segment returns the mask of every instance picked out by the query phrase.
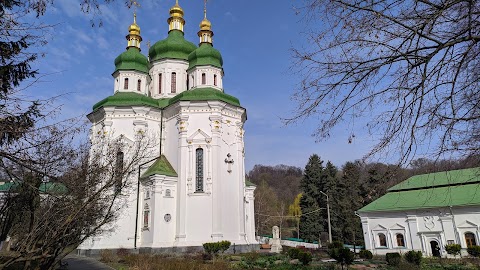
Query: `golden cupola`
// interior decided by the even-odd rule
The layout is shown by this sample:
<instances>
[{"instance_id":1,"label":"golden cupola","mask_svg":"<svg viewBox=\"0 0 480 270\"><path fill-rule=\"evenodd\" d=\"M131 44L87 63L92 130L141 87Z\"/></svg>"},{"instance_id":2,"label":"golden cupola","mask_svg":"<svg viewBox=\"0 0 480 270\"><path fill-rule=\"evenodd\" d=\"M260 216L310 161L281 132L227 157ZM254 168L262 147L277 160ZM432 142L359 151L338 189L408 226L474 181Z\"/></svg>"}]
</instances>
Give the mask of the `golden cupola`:
<instances>
[{"instance_id":1,"label":"golden cupola","mask_svg":"<svg viewBox=\"0 0 480 270\"><path fill-rule=\"evenodd\" d=\"M212 25L210 21L207 18L207 13L206 2L205 0L204 13L204 19L201 21L200 26L200 31L197 33L200 39L200 44L204 43L208 43L213 44L213 38L214 34L212 30L211 29Z\"/></svg>"},{"instance_id":2,"label":"golden cupola","mask_svg":"<svg viewBox=\"0 0 480 270\"><path fill-rule=\"evenodd\" d=\"M183 17L184 13L183 9L179 6L178 1L179 0L176 0L176 2L174 6L170 9L170 16L167 21L169 25L169 31L176 30L182 31L183 33L184 29L185 21Z\"/></svg>"},{"instance_id":3,"label":"golden cupola","mask_svg":"<svg viewBox=\"0 0 480 270\"><path fill-rule=\"evenodd\" d=\"M129 33L126 37L126 38L128 42L127 49L131 47L135 47L139 49L140 51L140 43L141 45L142 38L140 35L141 31L139 26L136 22L136 14L134 14L134 20L133 24L130 25L128 29Z\"/></svg>"}]
</instances>

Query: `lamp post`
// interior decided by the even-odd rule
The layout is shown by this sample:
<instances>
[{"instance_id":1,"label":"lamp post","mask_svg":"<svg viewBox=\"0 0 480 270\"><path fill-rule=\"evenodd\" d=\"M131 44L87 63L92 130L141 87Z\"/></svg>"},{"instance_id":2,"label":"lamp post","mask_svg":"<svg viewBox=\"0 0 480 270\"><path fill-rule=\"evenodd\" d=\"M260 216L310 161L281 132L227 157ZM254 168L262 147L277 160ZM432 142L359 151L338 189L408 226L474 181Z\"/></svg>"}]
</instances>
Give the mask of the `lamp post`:
<instances>
[{"instance_id":1,"label":"lamp post","mask_svg":"<svg viewBox=\"0 0 480 270\"><path fill-rule=\"evenodd\" d=\"M329 243L332 243L332 239L331 226L330 217L329 200L329 196L325 193L321 191L320 192L320 193L326 196L327 204L327 213L328 227L329 239Z\"/></svg>"}]
</instances>

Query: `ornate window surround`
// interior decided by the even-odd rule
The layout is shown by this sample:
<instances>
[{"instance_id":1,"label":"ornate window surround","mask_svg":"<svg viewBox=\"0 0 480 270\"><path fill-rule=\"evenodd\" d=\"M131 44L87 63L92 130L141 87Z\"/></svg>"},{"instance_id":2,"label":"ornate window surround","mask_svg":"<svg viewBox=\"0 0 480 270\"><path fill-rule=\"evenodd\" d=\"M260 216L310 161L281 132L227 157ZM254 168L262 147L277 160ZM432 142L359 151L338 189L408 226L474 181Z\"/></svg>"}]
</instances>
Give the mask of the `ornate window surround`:
<instances>
[{"instance_id":1,"label":"ornate window surround","mask_svg":"<svg viewBox=\"0 0 480 270\"><path fill-rule=\"evenodd\" d=\"M211 194L211 186L212 181L211 177L212 167L212 155L211 151L212 151L211 145L212 138L202 130L199 129L187 138L188 148L188 153L189 161L187 167L187 187L188 195L193 196L203 196ZM203 192L196 192L196 151L199 147L203 149Z\"/></svg>"}]
</instances>

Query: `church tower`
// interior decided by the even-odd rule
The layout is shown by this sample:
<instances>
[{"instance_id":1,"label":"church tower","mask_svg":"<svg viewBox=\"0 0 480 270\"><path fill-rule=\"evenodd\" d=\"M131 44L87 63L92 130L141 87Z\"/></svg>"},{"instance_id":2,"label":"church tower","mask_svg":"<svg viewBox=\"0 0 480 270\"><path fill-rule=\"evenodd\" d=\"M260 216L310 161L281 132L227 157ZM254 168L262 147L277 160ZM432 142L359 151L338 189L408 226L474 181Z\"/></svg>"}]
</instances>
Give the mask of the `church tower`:
<instances>
[{"instance_id":1,"label":"church tower","mask_svg":"<svg viewBox=\"0 0 480 270\"><path fill-rule=\"evenodd\" d=\"M115 138L119 136L126 142L134 142L138 132L151 135L159 142L151 151L155 158L140 168L140 179L125 179L131 183L130 188L121 191L127 199L113 233L99 237L80 247L84 250L91 250L123 248L134 248L150 252L170 250L180 251L193 247L201 249L203 243L227 240L236 246L236 251L256 249L254 221L254 186L246 185L244 155L244 124L247 118L246 111L240 104L238 99L223 92L223 60L219 51L213 47L212 23L207 19L206 3L198 34L200 41L198 46L184 39L184 12L177 0L169 13L167 38L157 42L150 48L148 60L141 52L139 44L142 40L135 16L127 36L128 44L127 50L115 59L114 94L95 104L92 112L88 116L92 124L92 132L109 132ZM139 184L138 197L136 185L137 180Z\"/></svg>"}]
</instances>

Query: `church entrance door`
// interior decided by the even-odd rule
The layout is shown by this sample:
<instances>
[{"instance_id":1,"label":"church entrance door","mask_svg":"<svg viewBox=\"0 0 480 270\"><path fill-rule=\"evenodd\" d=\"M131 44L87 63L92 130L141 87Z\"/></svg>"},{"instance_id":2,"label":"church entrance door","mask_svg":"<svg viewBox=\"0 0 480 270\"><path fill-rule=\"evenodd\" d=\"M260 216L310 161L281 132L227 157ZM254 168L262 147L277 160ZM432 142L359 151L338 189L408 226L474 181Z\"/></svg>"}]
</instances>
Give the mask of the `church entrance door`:
<instances>
[{"instance_id":1,"label":"church entrance door","mask_svg":"<svg viewBox=\"0 0 480 270\"><path fill-rule=\"evenodd\" d=\"M432 254L435 257L440 257L440 249L439 245L437 241L430 241L430 243Z\"/></svg>"}]
</instances>

